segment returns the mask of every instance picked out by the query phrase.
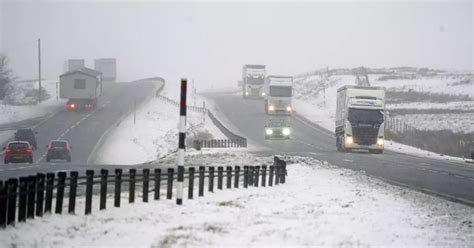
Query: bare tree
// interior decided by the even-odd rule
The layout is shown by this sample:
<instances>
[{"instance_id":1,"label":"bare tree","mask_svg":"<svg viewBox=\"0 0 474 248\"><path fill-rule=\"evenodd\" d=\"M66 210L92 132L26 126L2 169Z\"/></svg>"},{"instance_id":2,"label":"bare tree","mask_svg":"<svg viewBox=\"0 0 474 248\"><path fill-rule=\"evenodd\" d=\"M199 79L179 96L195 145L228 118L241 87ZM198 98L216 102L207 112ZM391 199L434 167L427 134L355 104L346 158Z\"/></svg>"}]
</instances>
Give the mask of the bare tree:
<instances>
[{"instance_id":1,"label":"bare tree","mask_svg":"<svg viewBox=\"0 0 474 248\"><path fill-rule=\"evenodd\" d=\"M6 87L13 79L12 72L8 67L8 62L9 64L8 58L6 55L2 54L0 54L0 99L4 99L7 87Z\"/></svg>"}]
</instances>

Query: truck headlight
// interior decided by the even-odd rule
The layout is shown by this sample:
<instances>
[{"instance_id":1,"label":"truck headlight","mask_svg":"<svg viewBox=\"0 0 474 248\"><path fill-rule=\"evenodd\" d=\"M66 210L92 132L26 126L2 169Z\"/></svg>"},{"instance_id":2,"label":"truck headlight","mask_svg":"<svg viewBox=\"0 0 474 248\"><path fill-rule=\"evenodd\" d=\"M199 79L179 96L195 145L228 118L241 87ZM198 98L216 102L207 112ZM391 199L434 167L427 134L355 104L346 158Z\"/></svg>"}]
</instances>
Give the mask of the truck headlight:
<instances>
[{"instance_id":1,"label":"truck headlight","mask_svg":"<svg viewBox=\"0 0 474 248\"><path fill-rule=\"evenodd\" d=\"M378 138L377 141L377 145L378 145L382 146L384 143L384 139L382 138Z\"/></svg>"},{"instance_id":2,"label":"truck headlight","mask_svg":"<svg viewBox=\"0 0 474 248\"><path fill-rule=\"evenodd\" d=\"M265 96L265 92L262 92L261 95L264 96Z\"/></svg>"},{"instance_id":3,"label":"truck headlight","mask_svg":"<svg viewBox=\"0 0 474 248\"><path fill-rule=\"evenodd\" d=\"M292 110L291 106L287 106L286 109L287 112L290 112Z\"/></svg>"},{"instance_id":4,"label":"truck headlight","mask_svg":"<svg viewBox=\"0 0 474 248\"><path fill-rule=\"evenodd\" d=\"M282 132L283 134L283 135L287 136L290 135L290 131L291 132L289 128L284 128Z\"/></svg>"},{"instance_id":5,"label":"truck headlight","mask_svg":"<svg viewBox=\"0 0 474 248\"><path fill-rule=\"evenodd\" d=\"M266 134L268 135L272 135L273 134L273 130L271 129L266 129Z\"/></svg>"},{"instance_id":6,"label":"truck headlight","mask_svg":"<svg viewBox=\"0 0 474 248\"><path fill-rule=\"evenodd\" d=\"M353 138L351 137L346 137L345 141L347 145L348 144L353 144Z\"/></svg>"},{"instance_id":7,"label":"truck headlight","mask_svg":"<svg viewBox=\"0 0 474 248\"><path fill-rule=\"evenodd\" d=\"M272 105L270 105L268 109L270 111L274 111L275 109L276 108Z\"/></svg>"},{"instance_id":8,"label":"truck headlight","mask_svg":"<svg viewBox=\"0 0 474 248\"><path fill-rule=\"evenodd\" d=\"M246 94L248 97L249 93L250 92L245 92L245 96Z\"/></svg>"}]
</instances>

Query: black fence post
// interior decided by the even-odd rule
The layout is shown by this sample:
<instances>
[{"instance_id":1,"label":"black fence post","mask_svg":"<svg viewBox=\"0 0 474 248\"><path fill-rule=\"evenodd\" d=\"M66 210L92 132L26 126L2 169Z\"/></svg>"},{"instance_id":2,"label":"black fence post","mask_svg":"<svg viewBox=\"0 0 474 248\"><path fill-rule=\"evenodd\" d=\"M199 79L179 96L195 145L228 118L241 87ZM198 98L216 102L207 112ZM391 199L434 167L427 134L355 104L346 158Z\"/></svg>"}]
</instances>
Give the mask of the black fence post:
<instances>
[{"instance_id":1,"label":"black fence post","mask_svg":"<svg viewBox=\"0 0 474 248\"><path fill-rule=\"evenodd\" d=\"M275 166L269 166L269 181L268 186L272 187L273 185L274 168L274 167Z\"/></svg>"},{"instance_id":2,"label":"black fence post","mask_svg":"<svg viewBox=\"0 0 474 248\"><path fill-rule=\"evenodd\" d=\"M58 183L56 196L56 200L55 213L58 214L62 214L63 203L64 195L65 184L66 176L66 172L59 172L58 175Z\"/></svg>"},{"instance_id":3,"label":"black fence post","mask_svg":"<svg viewBox=\"0 0 474 248\"><path fill-rule=\"evenodd\" d=\"M205 168L204 166L200 166L199 169L199 187L198 192L199 190L198 195L199 197L204 196L204 180Z\"/></svg>"},{"instance_id":4,"label":"black fence post","mask_svg":"<svg viewBox=\"0 0 474 248\"><path fill-rule=\"evenodd\" d=\"M168 170L167 187L167 199L172 199L172 192L173 184L174 170L173 168L169 168Z\"/></svg>"},{"instance_id":5,"label":"black fence post","mask_svg":"<svg viewBox=\"0 0 474 248\"><path fill-rule=\"evenodd\" d=\"M244 174L243 187L246 188L248 187L249 170L249 166L244 166Z\"/></svg>"},{"instance_id":6,"label":"black fence post","mask_svg":"<svg viewBox=\"0 0 474 248\"><path fill-rule=\"evenodd\" d=\"M0 228L4 228L6 227L7 211L7 183L2 181L0 181Z\"/></svg>"},{"instance_id":7,"label":"black fence post","mask_svg":"<svg viewBox=\"0 0 474 248\"><path fill-rule=\"evenodd\" d=\"M221 190L222 190L223 184L223 168L224 167L220 166L218 168L218 189Z\"/></svg>"},{"instance_id":8,"label":"black fence post","mask_svg":"<svg viewBox=\"0 0 474 248\"><path fill-rule=\"evenodd\" d=\"M74 214L75 212L75 207L76 199L77 187L78 173L77 171L73 171L71 172L70 173L70 177L69 196L68 213L70 214Z\"/></svg>"},{"instance_id":9,"label":"black fence post","mask_svg":"<svg viewBox=\"0 0 474 248\"><path fill-rule=\"evenodd\" d=\"M8 193L7 191L8 204L7 209L8 207L7 221L7 225L14 225L15 222L16 204L17 193L18 179L14 178L12 178L8 180Z\"/></svg>"},{"instance_id":10,"label":"black fence post","mask_svg":"<svg viewBox=\"0 0 474 248\"><path fill-rule=\"evenodd\" d=\"M92 200L93 188L93 184L94 170L87 170L86 173L86 195L85 210L85 214L87 215L91 213L92 207Z\"/></svg>"},{"instance_id":11,"label":"black fence post","mask_svg":"<svg viewBox=\"0 0 474 248\"><path fill-rule=\"evenodd\" d=\"M150 170L146 168L144 169L143 170L143 181L142 198L143 202L148 202L149 184L149 178Z\"/></svg>"},{"instance_id":12,"label":"black fence post","mask_svg":"<svg viewBox=\"0 0 474 248\"><path fill-rule=\"evenodd\" d=\"M262 174L261 186L264 187L266 186L266 177L267 167L266 165L262 165L261 169L262 167L261 173L262 171L261 176Z\"/></svg>"},{"instance_id":13,"label":"black fence post","mask_svg":"<svg viewBox=\"0 0 474 248\"><path fill-rule=\"evenodd\" d=\"M28 197L27 202L28 200L27 207L27 218L29 218L33 219L35 215L35 211L36 191L36 176L28 176L27 189L27 193Z\"/></svg>"},{"instance_id":14,"label":"black fence post","mask_svg":"<svg viewBox=\"0 0 474 248\"><path fill-rule=\"evenodd\" d=\"M27 189L28 183L28 178L26 177L20 177L19 180L19 197L18 216L18 222L25 222L26 220L27 197L28 193Z\"/></svg>"},{"instance_id":15,"label":"black fence post","mask_svg":"<svg viewBox=\"0 0 474 248\"><path fill-rule=\"evenodd\" d=\"M101 169L100 174L101 172L100 190L100 196L99 209L101 210L106 209L106 205L107 189L108 172L109 171L105 169Z\"/></svg>"},{"instance_id":16,"label":"black fence post","mask_svg":"<svg viewBox=\"0 0 474 248\"><path fill-rule=\"evenodd\" d=\"M214 173L215 169L212 165L210 168L209 166L209 179L208 177L209 183L208 188L209 192L213 192L214 186Z\"/></svg>"},{"instance_id":17,"label":"black fence post","mask_svg":"<svg viewBox=\"0 0 474 248\"><path fill-rule=\"evenodd\" d=\"M280 168L279 166L275 166L275 185L279 185L280 181Z\"/></svg>"},{"instance_id":18,"label":"black fence post","mask_svg":"<svg viewBox=\"0 0 474 248\"><path fill-rule=\"evenodd\" d=\"M260 166L255 166L254 171L254 186L256 187L260 186L257 184L259 184L260 168Z\"/></svg>"},{"instance_id":19,"label":"black fence post","mask_svg":"<svg viewBox=\"0 0 474 248\"><path fill-rule=\"evenodd\" d=\"M134 203L135 199L135 193L136 175L136 169L129 169L129 203Z\"/></svg>"},{"instance_id":20,"label":"black fence post","mask_svg":"<svg viewBox=\"0 0 474 248\"><path fill-rule=\"evenodd\" d=\"M189 185L188 190L188 199L193 199L193 195L194 181L195 168L194 167L190 167L188 171L189 175L188 181Z\"/></svg>"},{"instance_id":21,"label":"black fence post","mask_svg":"<svg viewBox=\"0 0 474 248\"><path fill-rule=\"evenodd\" d=\"M250 186L254 186L254 166L249 166L248 184Z\"/></svg>"},{"instance_id":22,"label":"black fence post","mask_svg":"<svg viewBox=\"0 0 474 248\"><path fill-rule=\"evenodd\" d=\"M54 182L55 174L53 173L47 173L46 176L46 185L45 204L45 213L51 213L52 205L53 192L54 186Z\"/></svg>"},{"instance_id":23,"label":"black fence post","mask_svg":"<svg viewBox=\"0 0 474 248\"><path fill-rule=\"evenodd\" d=\"M154 200L159 200L160 198L161 174L161 169L155 169L154 172L155 172L154 179Z\"/></svg>"},{"instance_id":24,"label":"black fence post","mask_svg":"<svg viewBox=\"0 0 474 248\"><path fill-rule=\"evenodd\" d=\"M239 188L239 182L240 170L240 166L235 166L234 175L234 188Z\"/></svg>"},{"instance_id":25,"label":"black fence post","mask_svg":"<svg viewBox=\"0 0 474 248\"><path fill-rule=\"evenodd\" d=\"M231 166L227 166L226 170L227 172L227 181L226 179L227 184L228 185L226 185L228 189L230 189L232 184L232 168Z\"/></svg>"},{"instance_id":26,"label":"black fence post","mask_svg":"<svg viewBox=\"0 0 474 248\"><path fill-rule=\"evenodd\" d=\"M114 207L120 207L121 203L121 192L122 180L122 176L123 170L121 169L115 169L115 183L114 192Z\"/></svg>"},{"instance_id":27,"label":"black fence post","mask_svg":"<svg viewBox=\"0 0 474 248\"><path fill-rule=\"evenodd\" d=\"M36 184L36 193L37 197L36 204L36 216L40 216L39 217L43 216L44 197L45 183L45 174L41 173L37 173Z\"/></svg>"}]
</instances>

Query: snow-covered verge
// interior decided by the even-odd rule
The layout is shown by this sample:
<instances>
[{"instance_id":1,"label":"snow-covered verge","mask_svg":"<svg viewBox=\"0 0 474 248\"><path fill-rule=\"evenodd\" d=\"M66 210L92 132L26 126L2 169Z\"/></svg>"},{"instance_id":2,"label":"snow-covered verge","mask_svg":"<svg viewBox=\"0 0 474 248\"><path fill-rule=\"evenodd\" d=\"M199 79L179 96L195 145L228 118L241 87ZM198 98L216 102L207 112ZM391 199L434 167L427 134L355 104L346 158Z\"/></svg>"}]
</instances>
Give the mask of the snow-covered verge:
<instances>
[{"instance_id":1,"label":"snow-covered verge","mask_svg":"<svg viewBox=\"0 0 474 248\"><path fill-rule=\"evenodd\" d=\"M96 153L97 157L92 161L96 164L119 164L134 165L154 161L171 153L177 150L178 144L179 107L158 98L152 98L137 109L136 114L132 113L111 130ZM227 139L213 123L206 114L187 110L187 139L191 139L194 137L201 139ZM167 85L161 94L169 97L173 99L175 95L166 90L169 86Z\"/></svg>"},{"instance_id":2,"label":"snow-covered verge","mask_svg":"<svg viewBox=\"0 0 474 248\"><path fill-rule=\"evenodd\" d=\"M337 168L310 158L298 157L288 157L288 175L286 184L273 187L223 190L212 193L205 192L205 196L189 200L185 199L183 206L177 206L174 200L152 201L148 203L137 202L133 204L124 203L122 207L98 211L95 205L92 215L83 216L82 212L76 215L48 215L0 231L0 247L168 247L183 246L200 247L204 246L221 247L237 246L246 247L342 246L348 247L470 247L474 242L473 221L474 211L472 207L454 203L442 199L388 184L355 171ZM221 161L239 161L243 164L268 163L272 157L255 157L243 152L219 153L204 154L199 157L214 165L225 165ZM77 206L85 205L82 198ZM112 198L107 204L112 207Z\"/></svg>"}]
</instances>

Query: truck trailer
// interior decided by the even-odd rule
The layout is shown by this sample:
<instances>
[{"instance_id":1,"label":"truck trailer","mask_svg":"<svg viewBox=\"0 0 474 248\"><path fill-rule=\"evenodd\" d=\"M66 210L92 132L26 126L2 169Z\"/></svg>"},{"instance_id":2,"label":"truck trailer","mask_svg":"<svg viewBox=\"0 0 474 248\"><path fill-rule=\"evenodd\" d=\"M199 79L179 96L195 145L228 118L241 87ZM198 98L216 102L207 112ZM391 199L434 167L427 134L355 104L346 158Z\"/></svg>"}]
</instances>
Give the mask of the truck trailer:
<instances>
[{"instance_id":1,"label":"truck trailer","mask_svg":"<svg viewBox=\"0 0 474 248\"><path fill-rule=\"evenodd\" d=\"M372 153L383 153L384 147L384 132L385 110L385 89L382 87L344 86L337 90L337 102L335 124L336 147L338 151L350 151L353 149L365 149Z\"/></svg>"},{"instance_id":2,"label":"truck trailer","mask_svg":"<svg viewBox=\"0 0 474 248\"><path fill-rule=\"evenodd\" d=\"M292 106L293 84L293 78L290 76L268 76L265 85L265 99L264 104L266 113L270 115L291 115L293 110Z\"/></svg>"},{"instance_id":3,"label":"truck trailer","mask_svg":"<svg viewBox=\"0 0 474 248\"><path fill-rule=\"evenodd\" d=\"M94 69L102 73L102 80L104 81L108 81L115 82L116 80L116 59L114 58L103 58L99 59L94 60Z\"/></svg>"},{"instance_id":4,"label":"truck trailer","mask_svg":"<svg viewBox=\"0 0 474 248\"><path fill-rule=\"evenodd\" d=\"M263 98L264 94L265 94L263 88L264 88L265 72L265 65L250 65L248 64L243 66L242 73L242 93L244 98L250 98L259 99Z\"/></svg>"},{"instance_id":5,"label":"truck trailer","mask_svg":"<svg viewBox=\"0 0 474 248\"><path fill-rule=\"evenodd\" d=\"M60 80L59 86L60 98L65 99L69 99L65 107L69 110L74 110L78 111L83 110L88 110L96 108L98 99L102 92L102 84L101 73L97 71L87 68L82 68L82 69L71 71L61 75Z\"/></svg>"}]
</instances>

